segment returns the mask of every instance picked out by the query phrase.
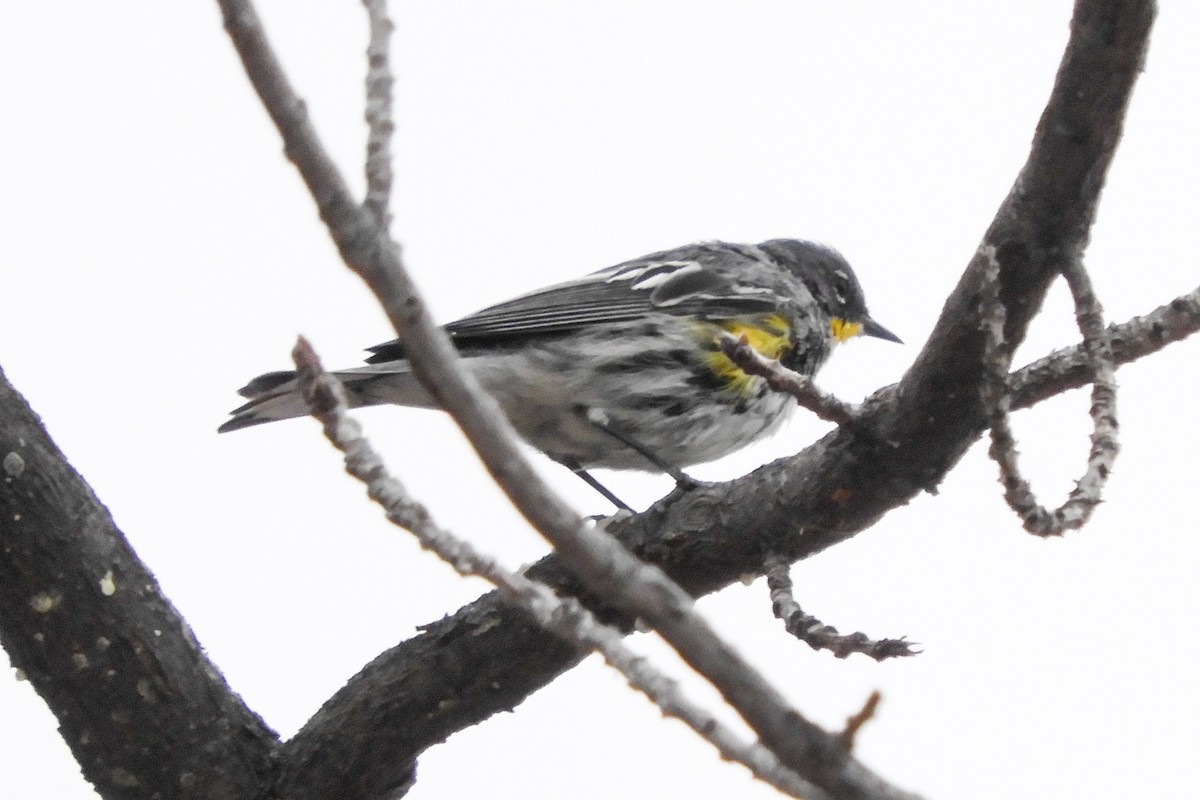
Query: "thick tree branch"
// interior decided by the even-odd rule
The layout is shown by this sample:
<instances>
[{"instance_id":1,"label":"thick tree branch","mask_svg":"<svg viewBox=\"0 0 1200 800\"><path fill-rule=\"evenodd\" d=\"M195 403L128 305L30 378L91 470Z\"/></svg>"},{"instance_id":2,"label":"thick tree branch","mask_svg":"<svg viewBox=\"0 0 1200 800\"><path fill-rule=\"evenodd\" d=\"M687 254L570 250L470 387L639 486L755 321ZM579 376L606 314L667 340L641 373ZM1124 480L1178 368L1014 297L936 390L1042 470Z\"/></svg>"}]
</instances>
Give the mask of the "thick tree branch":
<instances>
[{"instance_id":1,"label":"thick tree branch","mask_svg":"<svg viewBox=\"0 0 1200 800\"><path fill-rule=\"evenodd\" d=\"M105 798L179 797L240 799L254 796L273 775L271 756L277 737L234 694L197 644L189 627L163 594L102 505L50 439L40 421L0 372L0 582L0 644L58 718L60 730L86 777Z\"/></svg>"}]
</instances>

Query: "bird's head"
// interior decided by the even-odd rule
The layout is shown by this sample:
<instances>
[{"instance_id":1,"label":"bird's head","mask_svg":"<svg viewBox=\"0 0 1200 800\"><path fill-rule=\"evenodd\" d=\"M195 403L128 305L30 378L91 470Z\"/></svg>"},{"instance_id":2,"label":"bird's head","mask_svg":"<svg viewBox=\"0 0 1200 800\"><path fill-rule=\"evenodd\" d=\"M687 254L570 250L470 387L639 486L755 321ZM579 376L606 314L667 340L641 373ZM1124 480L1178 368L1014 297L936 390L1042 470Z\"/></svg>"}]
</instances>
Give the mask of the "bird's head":
<instances>
[{"instance_id":1,"label":"bird's head","mask_svg":"<svg viewBox=\"0 0 1200 800\"><path fill-rule=\"evenodd\" d=\"M861 334L899 343L901 339L871 318L867 308L863 290L849 264L837 251L819 244L798 240L780 239L761 243L758 247L802 280L815 300L830 318L832 335L839 344Z\"/></svg>"}]
</instances>

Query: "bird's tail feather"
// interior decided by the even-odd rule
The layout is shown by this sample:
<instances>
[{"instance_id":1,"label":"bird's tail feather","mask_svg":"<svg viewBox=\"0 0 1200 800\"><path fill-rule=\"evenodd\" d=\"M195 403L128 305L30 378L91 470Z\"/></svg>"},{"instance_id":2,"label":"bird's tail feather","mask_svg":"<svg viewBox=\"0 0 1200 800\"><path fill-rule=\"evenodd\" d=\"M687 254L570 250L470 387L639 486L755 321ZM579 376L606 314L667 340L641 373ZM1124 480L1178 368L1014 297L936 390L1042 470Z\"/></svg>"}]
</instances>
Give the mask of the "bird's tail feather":
<instances>
[{"instance_id":1,"label":"bird's tail feather","mask_svg":"<svg viewBox=\"0 0 1200 800\"><path fill-rule=\"evenodd\" d=\"M406 363L400 364L393 362L331 373L343 384L351 407L391 404L413 407L436 408L436 404L414 376ZM308 415L308 409L298 389L295 372L283 371L264 374L252 380L238 392L249 401L231 412L232 417L219 427L219 432L228 432L265 423Z\"/></svg>"}]
</instances>

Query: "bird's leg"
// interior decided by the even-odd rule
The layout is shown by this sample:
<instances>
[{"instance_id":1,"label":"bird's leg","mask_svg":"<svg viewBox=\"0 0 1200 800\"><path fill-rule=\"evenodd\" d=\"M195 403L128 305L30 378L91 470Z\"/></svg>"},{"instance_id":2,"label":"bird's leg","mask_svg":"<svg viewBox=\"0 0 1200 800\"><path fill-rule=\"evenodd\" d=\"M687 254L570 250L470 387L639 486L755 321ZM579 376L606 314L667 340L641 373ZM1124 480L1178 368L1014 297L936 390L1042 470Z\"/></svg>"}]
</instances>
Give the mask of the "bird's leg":
<instances>
[{"instance_id":1,"label":"bird's leg","mask_svg":"<svg viewBox=\"0 0 1200 800\"><path fill-rule=\"evenodd\" d=\"M632 508L625 503L577 463L566 459L554 459L570 470L587 484L620 510L632 512Z\"/></svg>"},{"instance_id":2,"label":"bird's leg","mask_svg":"<svg viewBox=\"0 0 1200 800\"><path fill-rule=\"evenodd\" d=\"M701 482L691 477L677 467L666 462L653 452L631 437L614 427L603 413L597 409L589 408L585 413L587 420L598 429L646 458L649 463L675 480L678 487L687 490L699 487Z\"/></svg>"}]
</instances>

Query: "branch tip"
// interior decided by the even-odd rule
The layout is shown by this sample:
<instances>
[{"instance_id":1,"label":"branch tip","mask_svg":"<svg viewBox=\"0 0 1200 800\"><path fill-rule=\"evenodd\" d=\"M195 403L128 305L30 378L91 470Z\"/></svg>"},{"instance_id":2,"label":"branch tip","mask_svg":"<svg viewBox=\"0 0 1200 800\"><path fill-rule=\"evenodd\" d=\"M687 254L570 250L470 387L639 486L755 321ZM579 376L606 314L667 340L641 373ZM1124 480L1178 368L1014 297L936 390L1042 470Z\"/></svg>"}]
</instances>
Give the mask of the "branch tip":
<instances>
[{"instance_id":1,"label":"branch tip","mask_svg":"<svg viewBox=\"0 0 1200 800\"><path fill-rule=\"evenodd\" d=\"M840 634L836 628L826 625L814 616L805 613L795 599L790 574L790 564L784 559L772 555L766 562L767 580L774 615L783 622L786 631L816 650L827 650L839 659L857 653L881 661L892 658L914 656L920 653L905 638L873 640L860 632L846 635Z\"/></svg>"},{"instance_id":2,"label":"branch tip","mask_svg":"<svg viewBox=\"0 0 1200 800\"><path fill-rule=\"evenodd\" d=\"M882 696L878 690L874 690L867 698L862 708L856 713L848 718L839 738L847 753L853 750L856 738L859 732L867 722L874 718Z\"/></svg>"}]
</instances>

